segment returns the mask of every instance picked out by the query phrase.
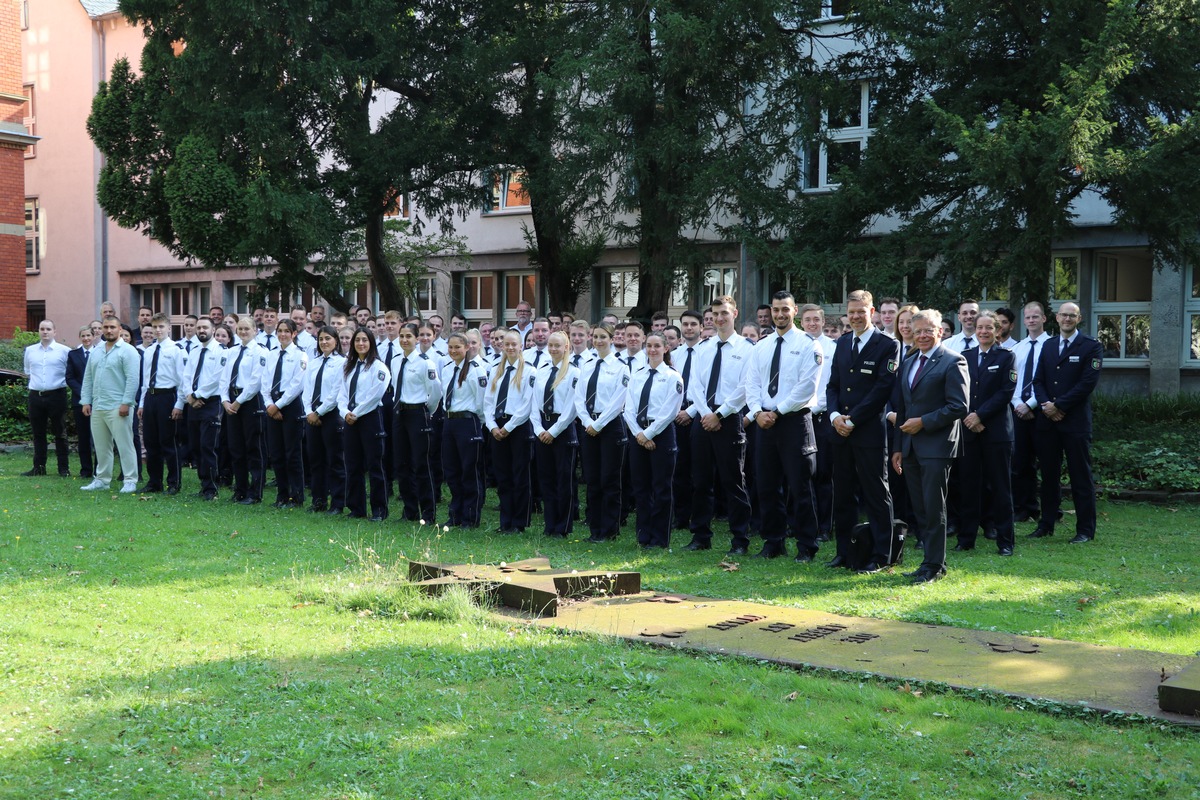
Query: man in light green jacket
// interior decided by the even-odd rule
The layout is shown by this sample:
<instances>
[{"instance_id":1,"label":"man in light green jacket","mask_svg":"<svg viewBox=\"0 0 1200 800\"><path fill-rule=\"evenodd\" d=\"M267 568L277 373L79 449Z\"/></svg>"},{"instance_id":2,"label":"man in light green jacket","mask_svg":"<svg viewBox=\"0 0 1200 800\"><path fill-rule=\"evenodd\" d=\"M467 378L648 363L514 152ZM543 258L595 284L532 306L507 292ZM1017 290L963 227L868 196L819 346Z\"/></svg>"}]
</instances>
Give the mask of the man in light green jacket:
<instances>
[{"instance_id":1,"label":"man in light green jacket","mask_svg":"<svg viewBox=\"0 0 1200 800\"><path fill-rule=\"evenodd\" d=\"M132 410L135 406L140 370L140 358L138 350L120 339L121 326L117 318L110 316L103 318L101 328L102 344L93 351L87 365L82 386L81 404L83 415L90 417L97 462L94 481L82 487L85 492L108 489L113 473L113 446L117 446L124 480L121 493L135 493L137 486L137 461L133 443Z\"/></svg>"}]
</instances>

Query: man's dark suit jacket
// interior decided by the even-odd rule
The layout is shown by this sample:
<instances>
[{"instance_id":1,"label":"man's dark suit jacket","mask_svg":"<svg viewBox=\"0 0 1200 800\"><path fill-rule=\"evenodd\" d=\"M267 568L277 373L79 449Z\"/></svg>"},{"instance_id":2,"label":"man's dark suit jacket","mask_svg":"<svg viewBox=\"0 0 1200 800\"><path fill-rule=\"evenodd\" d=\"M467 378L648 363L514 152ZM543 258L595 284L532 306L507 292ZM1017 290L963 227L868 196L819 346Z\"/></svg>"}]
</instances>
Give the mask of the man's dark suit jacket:
<instances>
[{"instance_id":1,"label":"man's dark suit jacket","mask_svg":"<svg viewBox=\"0 0 1200 800\"><path fill-rule=\"evenodd\" d=\"M1102 347L1096 339L1079 332L1071 347L1063 353L1061 336L1055 336L1045 342L1034 377L1033 388L1037 406L1049 400L1065 415L1061 422L1053 422L1040 413L1036 414L1038 428L1053 426L1062 434L1090 435L1092 428L1092 413L1090 397L1098 382L1102 363Z\"/></svg>"},{"instance_id":2,"label":"man's dark suit jacket","mask_svg":"<svg viewBox=\"0 0 1200 800\"><path fill-rule=\"evenodd\" d=\"M905 364L905 373L897 378L901 382L900 405L897 411L897 428L910 418L921 417L923 430L915 434L899 433L895 449L905 457L951 459L959 455L962 429L961 420L967 413L967 393L969 382L967 363L963 356L939 345L930 351L928 360L915 384L910 388L911 372L919 367L921 353L915 353Z\"/></svg>"},{"instance_id":3,"label":"man's dark suit jacket","mask_svg":"<svg viewBox=\"0 0 1200 800\"><path fill-rule=\"evenodd\" d=\"M857 359L852 358L853 333L844 334L837 340L831 375L827 389L827 408L830 413L835 411L850 418L856 427L848 437L834 436L836 444L844 442L856 447L878 447L886 450L888 439L884 409L891 395L899 362L899 342L876 331L862 348Z\"/></svg>"}]
</instances>

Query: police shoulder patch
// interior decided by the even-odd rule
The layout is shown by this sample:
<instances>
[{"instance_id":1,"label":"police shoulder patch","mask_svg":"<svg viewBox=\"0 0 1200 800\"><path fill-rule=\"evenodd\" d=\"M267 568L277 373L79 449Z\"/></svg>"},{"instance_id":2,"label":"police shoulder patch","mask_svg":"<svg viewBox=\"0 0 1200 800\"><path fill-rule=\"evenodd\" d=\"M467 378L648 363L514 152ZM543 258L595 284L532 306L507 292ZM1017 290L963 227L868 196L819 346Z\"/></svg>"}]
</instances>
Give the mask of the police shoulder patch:
<instances>
[{"instance_id":1,"label":"police shoulder patch","mask_svg":"<svg viewBox=\"0 0 1200 800\"><path fill-rule=\"evenodd\" d=\"M265 356L260 358L260 366L265 367L267 358Z\"/></svg>"},{"instance_id":2,"label":"police shoulder patch","mask_svg":"<svg viewBox=\"0 0 1200 800\"><path fill-rule=\"evenodd\" d=\"M573 390L576 386L577 388L578 381L578 377L576 377L572 379L572 386Z\"/></svg>"},{"instance_id":3,"label":"police shoulder patch","mask_svg":"<svg viewBox=\"0 0 1200 800\"><path fill-rule=\"evenodd\" d=\"M1091 365L1092 369L1099 371L1101 367L1101 360L1098 358L1092 358Z\"/></svg>"},{"instance_id":4,"label":"police shoulder patch","mask_svg":"<svg viewBox=\"0 0 1200 800\"><path fill-rule=\"evenodd\" d=\"M479 386L485 388L487 383L487 376L480 376L478 379Z\"/></svg>"},{"instance_id":5,"label":"police shoulder patch","mask_svg":"<svg viewBox=\"0 0 1200 800\"><path fill-rule=\"evenodd\" d=\"M220 364L223 368L226 364L226 357L221 357L220 362Z\"/></svg>"},{"instance_id":6,"label":"police shoulder patch","mask_svg":"<svg viewBox=\"0 0 1200 800\"><path fill-rule=\"evenodd\" d=\"M383 382L387 380L387 376L385 371L381 369L377 374L379 382Z\"/></svg>"},{"instance_id":7,"label":"police shoulder patch","mask_svg":"<svg viewBox=\"0 0 1200 800\"><path fill-rule=\"evenodd\" d=\"M628 386L630 378L628 374L624 374L623 376L622 374L622 385L624 386Z\"/></svg>"},{"instance_id":8,"label":"police shoulder patch","mask_svg":"<svg viewBox=\"0 0 1200 800\"><path fill-rule=\"evenodd\" d=\"M432 368L428 370L428 380L436 380L436 371Z\"/></svg>"},{"instance_id":9,"label":"police shoulder patch","mask_svg":"<svg viewBox=\"0 0 1200 800\"><path fill-rule=\"evenodd\" d=\"M532 374L529 378L529 386L532 387L534 386L536 381L536 376Z\"/></svg>"},{"instance_id":10,"label":"police shoulder patch","mask_svg":"<svg viewBox=\"0 0 1200 800\"><path fill-rule=\"evenodd\" d=\"M1014 384L1016 383L1017 379L1017 373L1015 369L1011 369L1009 373L1009 381Z\"/></svg>"},{"instance_id":11,"label":"police shoulder patch","mask_svg":"<svg viewBox=\"0 0 1200 800\"><path fill-rule=\"evenodd\" d=\"M823 366L823 353L819 350L814 349L814 360L817 366Z\"/></svg>"},{"instance_id":12,"label":"police shoulder patch","mask_svg":"<svg viewBox=\"0 0 1200 800\"><path fill-rule=\"evenodd\" d=\"M677 381L676 386L677 391L678 395L683 393L683 385L682 381Z\"/></svg>"},{"instance_id":13,"label":"police shoulder patch","mask_svg":"<svg viewBox=\"0 0 1200 800\"><path fill-rule=\"evenodd\" d=\"M896 359L888 359L887 366L887 371L891 373L895 373L898 367L898 363Z\"/></svg>"}]
</instances>

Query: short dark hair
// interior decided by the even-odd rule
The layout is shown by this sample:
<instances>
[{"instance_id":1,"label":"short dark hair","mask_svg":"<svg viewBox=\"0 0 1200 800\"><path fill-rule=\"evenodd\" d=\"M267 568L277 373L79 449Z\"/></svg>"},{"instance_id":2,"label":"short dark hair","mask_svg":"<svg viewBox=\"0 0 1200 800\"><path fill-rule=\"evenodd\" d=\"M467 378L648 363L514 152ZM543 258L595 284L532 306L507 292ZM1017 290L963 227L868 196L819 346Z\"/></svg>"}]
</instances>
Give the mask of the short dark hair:
<instances>
[{"instance_id":1,"label":"short dark hair","mask_svg":"<svg viewBox=\"0 0 1200 800\"><path fill-rule=\"evenodd\" d=\"M1009 307L1002 307L997 309L993 313L997 316L1002 316L1008 321L1011 326L1015 321L1015 314Z\"/></svg>"},{"instance_id":2,"label":"short dark hair","mask_svg":"<svg viewBox=\"0 0 1200 800\"><path fill-rule=\"evenodd\" d=\"M781 297L778 295L784 294L790 296L790 293L784 291L780 291L773 294L771 300L780 299L786 299L785 297ZM771 311L771 306L768 304L761 304L757 307L756 312L765 310L767 311Z\"/></svg>"},{"instance_id":3,"label":"short dark hair","mask_svg":"<svg viewBox=\"0 0 1200 800\"><path fill-rule=\"evenodd\" d=\"M688 317L692 318L703 324L703 317L700 311L689 309L681 313L680 318L682 319Z\"/></svg>"},{"instance_id":4,"label":"short dark hair","mask_svg":"<svg viewBox=\"0 0 1200 800\"><path fill-rule=\"evenodd\" d=\"M657 311L652 315L651 320L652 322L660 320L668 320L669 322L669 317L667 313L663 311Z\"/></svg>"},{"instance_id":5,"label":"short dark hair","mask_svg":"<svg viewBox=\"0 0 1200 800\"><path fill-rule=\"evenodd\" d=\"M640 322L633 320L627 322L622 325L622 329L626 330L631 327L636 328L644 333L645 332L645 328Z\"/></svg>"},{"instance_id":6,"label":"short dark hair","mask_svg":"<svg viewBox=\"0 0 1200 800\"><path fill-rule=\"evenodd\" d=\"M877 307L881 309L884 304L894 304L898 310L901 304L899 298L890 296L879 299Z\"/></svg>"},{"instance_id":7,"label":"short dark hair","mask_svg":"<svg viewBox=\"0 0 1200 800\"><path fill-rule=\"evenodd\" d=\"M673 331L677 336L682 337L681 329L672 324L668 324L663 330L664 334L667 331Z\"/></svg>"},{"instance_id":8,"label":"short dark hair","mask_svg":"<svg viewBox=\"0 0 1200 800\"><path fill-rule=\"evenodd\" d=\"M772 301L779 300L779 301L790 300L795 301L794 295L790 291L784 290L780 290L773 293L771 297ZM763 306L759 306L759 310L764 309L770 310L772 306L767 305Z\"/></svg>"}]
</instances>

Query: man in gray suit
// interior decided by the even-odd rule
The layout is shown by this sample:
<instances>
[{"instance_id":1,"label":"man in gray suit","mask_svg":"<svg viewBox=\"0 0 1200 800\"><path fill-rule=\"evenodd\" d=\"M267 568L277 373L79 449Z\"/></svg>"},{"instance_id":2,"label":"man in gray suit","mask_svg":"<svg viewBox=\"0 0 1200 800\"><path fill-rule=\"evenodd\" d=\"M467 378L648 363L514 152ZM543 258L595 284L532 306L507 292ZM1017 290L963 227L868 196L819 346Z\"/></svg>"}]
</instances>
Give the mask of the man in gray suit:
<instances>
[{"instance_id":1,"label":"man in gray suit","mask_svg":"<svg viewBox=\"0 0 1200 800\"><path fill-rule=\"evenodd\" d=\"M900 403L896 413L900 434L895 441L892 463L895 470L904 475L919 527L918 534L924 546L924 561L918 569L905 575L915 584L936 581L945 575L947 486L953 460L960 453L961 421L967 413L968 369L965 357L941 345L941 314L935 310L922 310L913 315L910 322L918 352L906 359L902 374L898 376Z\"/></svg>"}]
</instances>

